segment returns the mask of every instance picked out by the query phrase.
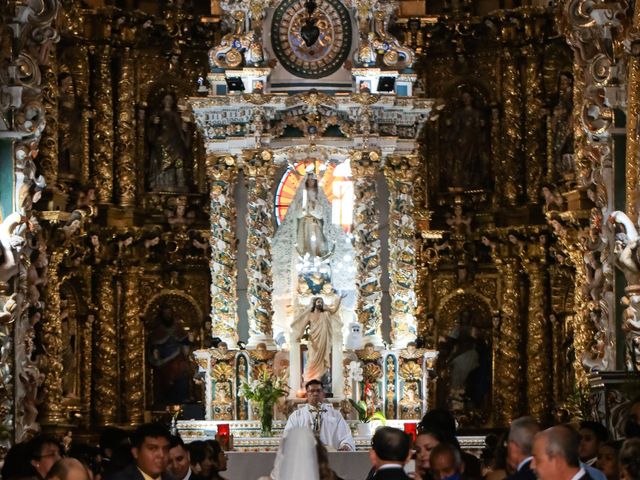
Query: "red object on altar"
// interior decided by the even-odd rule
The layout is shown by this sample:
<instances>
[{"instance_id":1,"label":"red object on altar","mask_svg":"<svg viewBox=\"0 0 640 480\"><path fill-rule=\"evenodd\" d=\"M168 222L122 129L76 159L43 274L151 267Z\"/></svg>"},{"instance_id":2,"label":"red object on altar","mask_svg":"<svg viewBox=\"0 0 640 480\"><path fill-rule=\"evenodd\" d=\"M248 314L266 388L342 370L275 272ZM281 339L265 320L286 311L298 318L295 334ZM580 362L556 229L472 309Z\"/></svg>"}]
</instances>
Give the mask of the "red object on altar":
<instances>
[{"instance_id":1,"label":"red object on altar","mask_svg":"<svg viewBox=\"0 0 640 480\"><path fill-rule=\"evenodd\" d=\"M217 428L216 439L220 444L222 449L225 451L231 450L231 441L230 428L229 424L218 424Z\"/></svg>"},{"instance_id":2,"label":"red object on altar","mask_svg":"<svg viewBox=\"0 0 640 480\"><path fill-rule=\"evenodd\" d=\"M413 442L415 442L417 435L417 422L406 422L408 423L404 423L404 432L411 436Z\"/></svg>"}]
</instances>

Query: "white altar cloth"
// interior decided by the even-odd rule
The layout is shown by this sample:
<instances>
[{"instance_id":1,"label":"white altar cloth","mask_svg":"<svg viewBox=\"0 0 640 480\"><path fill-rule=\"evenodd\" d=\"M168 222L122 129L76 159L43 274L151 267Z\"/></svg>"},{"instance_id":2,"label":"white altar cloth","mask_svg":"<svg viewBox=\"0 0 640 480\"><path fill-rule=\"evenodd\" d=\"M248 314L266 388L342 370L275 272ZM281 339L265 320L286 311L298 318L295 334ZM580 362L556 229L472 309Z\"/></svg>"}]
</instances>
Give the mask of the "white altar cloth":
<instances>
[{"instance_id":1,"label":"white altar cloth","mask_svg":"<svg viewBox=\"0 0 640 480\"><path fill-rule=\"evenodd\" d=\"M256 480L261 476L265 476L269 474L273 466L276 454L276 452L228 452L228 469L220 475L229 480ZM335 471L337 475L345 480L364 480L371 467L368 452L329 452L329 459L330 467Z\"/></svg>"}]
</instances>

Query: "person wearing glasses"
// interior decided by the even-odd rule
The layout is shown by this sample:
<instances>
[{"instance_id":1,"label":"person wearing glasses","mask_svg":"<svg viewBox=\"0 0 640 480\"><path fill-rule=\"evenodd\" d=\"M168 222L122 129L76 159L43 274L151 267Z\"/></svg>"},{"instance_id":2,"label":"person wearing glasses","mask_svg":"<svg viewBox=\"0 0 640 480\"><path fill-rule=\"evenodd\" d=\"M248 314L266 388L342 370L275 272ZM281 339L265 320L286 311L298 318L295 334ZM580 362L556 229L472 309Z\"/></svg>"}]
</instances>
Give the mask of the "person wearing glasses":
<instances>
[{"instance_id":1,"label":"person wearing glasses","mask_svg":"<svg viewBox=\"0 0 640 480\"><path fill-rule=\"evenodd\" d=\"M296 427L310 428L322 444L339 451L355 451L355 444L349 427L339 411L335 410L331 404L322 403L325 397L321 382L315 379L307 382L305 386L308 403L292 413L288 420L284 431L285 435L290 430Z\"/></svg>"},{"instance_id":2,"label":"person wearing glasses","mask_svg":"<svg viewBox=\"0 0 640 480\"><path fill-rule=\"evenodd\" d=\"M39 478L44 479L47 475L55 463L62 458L62 454L63 450L61 445L55 438L45 435L41 435L36 437L29 442L30 462L37 473Z\"/></svg>"}]
</instances>

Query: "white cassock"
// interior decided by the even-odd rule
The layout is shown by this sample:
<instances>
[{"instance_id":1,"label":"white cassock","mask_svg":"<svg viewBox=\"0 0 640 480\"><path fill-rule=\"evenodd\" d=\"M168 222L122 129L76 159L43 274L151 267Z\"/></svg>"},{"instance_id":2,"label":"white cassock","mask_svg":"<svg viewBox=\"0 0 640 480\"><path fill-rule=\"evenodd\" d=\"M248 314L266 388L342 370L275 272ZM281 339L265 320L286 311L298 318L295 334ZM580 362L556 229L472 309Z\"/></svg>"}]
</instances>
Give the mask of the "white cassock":
<instances>
[{"instance_id":1,"label":"white cassock","mask_svg":"<svg viewBox=\"0 0 640 480\"><path fill-rule=\"evenodd\" d=\"M306 404L291 414L286 424L284 432L285 436L290 429L297 427L309 428L313 431L319 430L319 436L320 442L324 445L332 447L337 450L347 445L350 451L355 451L355 444L349 426L340 413L330 404L323 404L317 409L308 404Z\"/></svg>"}]
</instances>

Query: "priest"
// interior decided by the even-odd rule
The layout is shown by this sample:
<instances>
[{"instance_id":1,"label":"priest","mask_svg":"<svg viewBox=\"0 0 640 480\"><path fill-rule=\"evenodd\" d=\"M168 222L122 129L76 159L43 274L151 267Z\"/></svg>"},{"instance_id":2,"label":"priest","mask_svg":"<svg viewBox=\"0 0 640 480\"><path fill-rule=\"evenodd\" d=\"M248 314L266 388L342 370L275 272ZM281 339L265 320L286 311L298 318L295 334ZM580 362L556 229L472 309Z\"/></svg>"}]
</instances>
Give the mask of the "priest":
<instances>
[{"instance_id":1,"label":"priest","mask_svg":"<svg viewBox=\"0 0 640 480\"><path fill-rule=\"evenodd\" d=\"M285 436L290 429L297 427L302 427L311 429L322 444L333 449L343 451L355 451L355 444L349 427L339 411L335 410L331 404L323 404L324 392L321 382L315 378L305 384L308 403L292 413L287 422L284 432Z\"/></svg>"}]
</instances>

